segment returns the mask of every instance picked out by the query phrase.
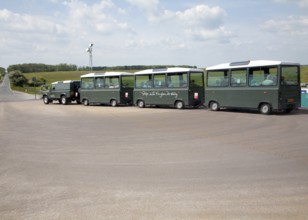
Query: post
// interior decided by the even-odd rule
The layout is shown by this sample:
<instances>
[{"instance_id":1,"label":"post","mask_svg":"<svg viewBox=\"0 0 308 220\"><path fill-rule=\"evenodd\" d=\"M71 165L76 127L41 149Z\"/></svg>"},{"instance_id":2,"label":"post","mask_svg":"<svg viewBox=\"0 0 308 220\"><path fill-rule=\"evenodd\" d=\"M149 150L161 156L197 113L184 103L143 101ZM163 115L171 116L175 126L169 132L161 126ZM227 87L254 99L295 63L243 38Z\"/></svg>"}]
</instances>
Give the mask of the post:
<instances>
[{"instance_id":1,"label":"post","mask_svg":"<svg viewBox=\"0 0 308 220\"><path fill-rule=\"evenodd\" d=\"M35 100L36 100L36 78L35 75L32 79L32 80L34 84Z\"/></svg>"}]
</instances>

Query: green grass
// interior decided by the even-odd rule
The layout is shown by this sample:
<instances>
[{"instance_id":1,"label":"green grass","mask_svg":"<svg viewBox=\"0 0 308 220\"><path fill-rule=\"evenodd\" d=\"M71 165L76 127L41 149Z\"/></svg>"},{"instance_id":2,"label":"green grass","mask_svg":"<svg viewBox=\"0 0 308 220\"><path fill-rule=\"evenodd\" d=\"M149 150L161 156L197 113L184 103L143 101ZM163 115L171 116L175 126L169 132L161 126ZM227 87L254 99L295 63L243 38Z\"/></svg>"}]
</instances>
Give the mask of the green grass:
<instances>
[{"instance_id":1,"label":"green grass","mask_svg":"<svg viewBox=\"0 0 308 220\"><path fill-rule=\"evenodd\" d=\"M64 71L62 72L46 72L28 73L23 75L25 75L27 79L31 80L33 78L31 77L36 77L37 79L42 78L46 79L47 80L47 84L49 84L56 81L73 80L80 80L80 76L85 74L89 73L89 71ZM132 70L133 71L125 71L128 72L136 72ZM96 71L97 72L103 72L101 71ZM95 71L91 71L91 72L95 72Z\"/></svg>"},{"instance_id":2,"label":"green grass","mask_svg":"<svg viewBox=\"0 0 308 220\"><path fill-rule=\"evenodd\" d=\"M308 83L308 66L301 66L301 83Z\"/></svg>"},{"instance_id":3,"label":"green grass","mask_svg":"<svg viewBox=\"0 0 308 220\"><path fill-rule=\"evenodd\" d=\"M73 80L79 80L81 75L88 73L88 71L65 71L61 72L46 72L28 73L23 75L25 75L27 79L31 80L33 78L31 77L36 77L37 79L42 78L43 78L47 80L47 84L49 84L56 81Z\"/></svg>"}]
</instances>

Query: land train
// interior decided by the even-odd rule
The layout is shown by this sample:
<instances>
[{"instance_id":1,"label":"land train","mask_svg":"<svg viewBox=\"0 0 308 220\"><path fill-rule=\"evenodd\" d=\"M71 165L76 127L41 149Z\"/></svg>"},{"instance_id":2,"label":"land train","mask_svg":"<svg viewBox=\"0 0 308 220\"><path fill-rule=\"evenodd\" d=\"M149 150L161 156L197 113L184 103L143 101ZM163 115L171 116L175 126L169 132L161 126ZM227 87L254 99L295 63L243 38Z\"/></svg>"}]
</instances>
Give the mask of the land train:
<instances>
[{"instance_id":1,"label":"land train","mask_svg":"<svg viewBox=\"0 0 308 220\"><path fill-rule=\"evenodd\" d=\"M274 111L289 112L299 107L301 102L300 75L300 64L291 62L274 61L266 60L256 60L254 61L249 61L226 63L215 66L208 67L205 73L203 69L191 68L180 68L180 67L157 69L150 69L132 73L118 72L92 73L81 76L80 100L84 105L95 104L107 104L112 106L123 105L135 105L141 108L148 106L170 106L180 109L189 107L194 108L204 105L213 111L217 111L223 108L236 109L248 109L257 110L264 114L269 114Z\"/></svg>"}]
</instances>

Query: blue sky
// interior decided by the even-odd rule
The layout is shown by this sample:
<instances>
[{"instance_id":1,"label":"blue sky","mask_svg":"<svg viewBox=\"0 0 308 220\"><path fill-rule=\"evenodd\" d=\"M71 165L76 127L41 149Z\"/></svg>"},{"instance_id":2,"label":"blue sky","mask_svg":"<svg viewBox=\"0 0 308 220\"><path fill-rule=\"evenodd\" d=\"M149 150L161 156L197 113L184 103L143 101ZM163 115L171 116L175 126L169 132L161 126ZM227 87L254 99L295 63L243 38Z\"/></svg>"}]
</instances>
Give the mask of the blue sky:
<instances>
[{"instance_id":1,"label":"blue sky","mask_svg":"<svg viewBox=\"0 0 308 220\"><path fill-rule=\"evenodd\" d=\"M86 49L90 43L94 43L93 52L93 66L141 65L194 65L200 67L206 67L226 62L243 60L266 59L298 62L302 64L308 64L308 0L163 0L12 0L0 2L0 66L7 67L12 64L31 63L59 64L64 63L86 66L90 63Z\"/></svg>"}]
</instances>

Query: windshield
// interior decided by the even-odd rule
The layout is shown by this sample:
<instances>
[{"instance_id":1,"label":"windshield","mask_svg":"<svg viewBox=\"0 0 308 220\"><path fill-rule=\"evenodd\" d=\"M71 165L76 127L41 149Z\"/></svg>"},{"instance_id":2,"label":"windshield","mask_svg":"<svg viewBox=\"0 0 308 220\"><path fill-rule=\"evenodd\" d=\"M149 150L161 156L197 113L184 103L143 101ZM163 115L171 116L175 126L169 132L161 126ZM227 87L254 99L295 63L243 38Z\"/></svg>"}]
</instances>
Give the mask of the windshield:
<instances>
[{"instance_id":1,"label":"windshield","mask_svg":"<svg viewBox=\"0 0 308 220\"><path fill-rule=\"evenodd\" d=\"M281 69L281 85L299 85L299 67L297 66L282 66Z\"/></svg>"}]
</instances>

